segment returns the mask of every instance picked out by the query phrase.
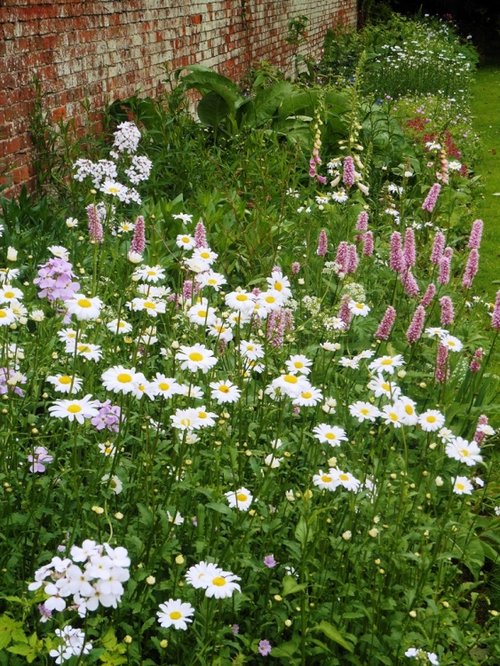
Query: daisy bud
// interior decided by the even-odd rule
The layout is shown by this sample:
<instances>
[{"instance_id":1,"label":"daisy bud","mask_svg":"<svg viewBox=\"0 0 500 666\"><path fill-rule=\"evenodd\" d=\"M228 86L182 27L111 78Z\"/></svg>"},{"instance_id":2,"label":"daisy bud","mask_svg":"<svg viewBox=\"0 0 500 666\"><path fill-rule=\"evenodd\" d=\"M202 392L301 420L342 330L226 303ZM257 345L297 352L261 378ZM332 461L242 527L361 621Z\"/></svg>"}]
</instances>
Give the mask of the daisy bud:
<instances>
[{"instance_id":1,"label":"daisy bud","mask_svg":"<svg viewBox=\"0 0 500 666\"><path fill-rule=\"evenodd\" d=\"M18 253L16 249L14 247L10 246L9 246L7 250L7 260L12 262L16 261L18 257Z\"/></svg>"}]
</instances>

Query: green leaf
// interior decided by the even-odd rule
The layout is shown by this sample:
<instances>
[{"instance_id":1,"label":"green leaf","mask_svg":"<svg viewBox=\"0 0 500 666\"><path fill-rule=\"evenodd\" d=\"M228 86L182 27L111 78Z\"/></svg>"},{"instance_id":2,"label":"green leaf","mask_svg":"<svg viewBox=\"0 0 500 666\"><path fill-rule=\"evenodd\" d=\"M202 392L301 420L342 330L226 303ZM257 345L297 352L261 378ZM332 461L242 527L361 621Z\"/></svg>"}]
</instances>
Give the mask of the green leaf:
<instances>
[{"instance_id":1,"label":"green leaf","mask_svg":"<svg viewBox=\"0 0 500 666\"><path fill-rule=\"evenodd\" d=\"M294 640L287 642L275 647L273 646L269 656L276 658L285 657L292 657L296 653L299 646L299 639L294 639Z\"/></svg>"},{"instance_id":2,"label":"green leaf","mask_svg":"<svg viewBox=\"0 0 500 666\"><path fill-rule=\"evenodd\" d=\"M318 625L312 628L312 631L319 631L325 635L329 639L338 644L348 651L352 653L355 646L343 636L333 625L323 619Z\"/></svg>"},{"instance_id":3,"label":"green leaf","mask_svg":"<svg viewBox=\"0 0 500 666\"><path fill-rule=\"evenodd\" d=\"M197 109L198 117L202 123L211 127L216 128L218 127L227 119L230 112L230 107L223 97L213 91L209 91L199 102Z\"/></svg>"},{"instance_id":4,"label":"green leaf","mask_svg":"<svg viewBox=\"0 0 500 666\"><path fill-rule=\"evenodd\" d=\"M282 595L283 597L302 591L308 586L305 582L300 584L291 576L285 576L283 580L283 586Z\"/></svg>"}]
</instances>

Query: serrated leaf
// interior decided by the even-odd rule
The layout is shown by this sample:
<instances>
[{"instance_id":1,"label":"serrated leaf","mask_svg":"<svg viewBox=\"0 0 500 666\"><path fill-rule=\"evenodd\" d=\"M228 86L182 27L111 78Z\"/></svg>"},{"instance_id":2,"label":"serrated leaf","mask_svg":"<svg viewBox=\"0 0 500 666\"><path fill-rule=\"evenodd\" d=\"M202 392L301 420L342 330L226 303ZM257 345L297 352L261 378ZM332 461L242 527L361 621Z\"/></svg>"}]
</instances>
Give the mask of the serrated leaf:
<instances>
[{"instance_id":1,"label":"serrated leaf","mask_svg":"<svg viewBox=\"0 0 500 666\"><path fill-rule=\"evenodd\" d=\"M302 591L307 587L307 583L299 583L291 576L286 576L283 580L283 585L282 596L284 597Z\"/></svg>"}]
</instances>

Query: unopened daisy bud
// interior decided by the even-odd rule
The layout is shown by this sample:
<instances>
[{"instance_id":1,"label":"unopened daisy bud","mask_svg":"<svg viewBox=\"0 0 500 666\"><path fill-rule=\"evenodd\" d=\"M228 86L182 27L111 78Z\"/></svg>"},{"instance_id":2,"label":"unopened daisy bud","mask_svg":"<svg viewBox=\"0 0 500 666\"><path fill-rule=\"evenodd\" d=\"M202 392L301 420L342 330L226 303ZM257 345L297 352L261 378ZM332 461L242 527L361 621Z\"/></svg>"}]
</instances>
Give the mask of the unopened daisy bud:
<instances>
[{"instance_id":1,"label":"unopened daisy bud","mask_svg":"<svg viewBox=\"0 0 500 666\"><path fill-rule=\"evenodd\" d=\"M304 491L302 495L302 498L306 501L310 500L313 496L312 490L308 489Z\"/></svg>"},{"instance_id":2,"label":"unopened daisy bud","mask_svg":"<svg viewBox=\"0 0 500 666\"><path fill-rule=\"evenodd\" d=\"M444 482L441 476L437 476L435 479L435 483L437 487L442 487L444 484Z\"/></svg>"},{"instance_id":3,"label":"unopened daisy bud","mask_svg":"<svg viewBox=\"0 0 500 666\"><path fill-rule=\"evenodd\" d=\"M164 649L168 647L168 643L169 644L167 639L162 639L159 644L162 649Z\"/></svg>"},{"instance_id":4,"label":"unopened daisy bud","mask_svg":"<svg viewBox=\"0 0 500 666\"><path fill-rule=\"evenodd\" d=\"M92 511L98 515L102 515L104 512L104 508L96 505L93 505L91 508Z\"/></svg>"},{"instance_id":5,"label":"unopened daisy bud","mask_svg":"<svg viewBox=\"0 0 500 666\"><path fill-rule=\"evenodd\" d=\"M410 617L415 618L417 617L417 612L415 610L411 610L409 613Z\"/></svg>"},{"instance_id":6,"label":"unopened daisy bud","mask_svg":"<svg viewBox=\"0 0 500 666\"><path fill-rule=\"evenodd\" d=\"M154 585L156 582L156 578L153 576L151 575L147 577L145 582L149 585Z\"/></svg>"},{"instance_id":7,"label":"unopened daisy bud","mask_svg":"<svg viewBox=\"0 0 500 666\"><path fill-rule=\"evenodd\" d=\"M290 627L292 624L292 620L288 619L287 618L284 622L284 623L286 627Z\"/></svg>"},{"instance_id":8,"label":"unopened daisy bud","mask_svg":"<svg viewBox=\"0 0 500 666\"><path fill-rule=\"evenodd\" d=\"M133 641L133 637L127 634L123 639L124 643L129 644L131 644Z\"/></svg>"},{"instance_id":9,"label":"unopened daisy bud","mask_svg":"<svg viewBox=\"0 0 500 666\"><path fill-rule=\"evenodd\" d=\"M379 531L377 528L373 527L368 531L368 535L373 538L375 538L378 536L379 532Z\"/></svg>"},{"instance_id":10,"label":"unopened daisy bud","mask_svg":"<svg viewBox=\"0 0 500 666\"><path fill-rule=\"evenodd\" d=\"M342 533L342 537L345 541L349 541L352 537L352 532L349 530L347 530Z\"/></svg>"},{"instance_id":11,"label":"unopened daisy bud","mask_svg":"<svg viewBox=\"0 0 500 666\"><path fill-rule=\"evenodd\" d=\"M180 565L184 564L185 560L185 559L182 554L180 554L175 557L175 563L179 565Z\"/></svg>"},{"instance_id":12,"label":"unopened daisy bud","mask_svg":"<svg viewBox=\"0 0 500 666\"><path fill-rule=\"evenodd\" d=\"M11 262L15 262L18 258L18 254L17 250L13 247L9 246L7 250L7 260Z\"/></svg>"},{"instance_id":13,"label":"unopened daisy bud","mask_svg":"<svg viewBox=\"0 0 500 666\"><path fill-rule=\"evenodd\" d=\"M124 514L120 512L116 512L114 515L114 517L118 520L122 520L124 518Z\"/></svg>"}]
</instances>

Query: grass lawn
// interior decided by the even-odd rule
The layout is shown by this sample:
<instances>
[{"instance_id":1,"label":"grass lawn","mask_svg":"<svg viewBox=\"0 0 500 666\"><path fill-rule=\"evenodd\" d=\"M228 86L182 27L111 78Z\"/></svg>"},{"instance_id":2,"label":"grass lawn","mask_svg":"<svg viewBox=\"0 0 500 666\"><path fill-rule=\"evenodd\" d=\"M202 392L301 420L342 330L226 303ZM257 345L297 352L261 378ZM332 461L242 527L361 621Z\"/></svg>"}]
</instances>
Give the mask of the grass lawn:
<instances>
[{"instance_id":1,"label":"grass lawn","mask_svg":"<svg viewBox=\"0 0 500 666\"><path fill-rule=\"evenodd\" d=\"M478 217L484 220L485 228L481 252L481 259L479 271L475 281L477 291L493 302L500 283L499 259L500 255L500 115L500 64L483 66L478 70L473 89L472 110L474 118L474 127L481 137L482 151L480 161L477 165L477 171L481 176L484 186L482 199L479 201L476 213Z\"/></svg>"}]
</instances>

